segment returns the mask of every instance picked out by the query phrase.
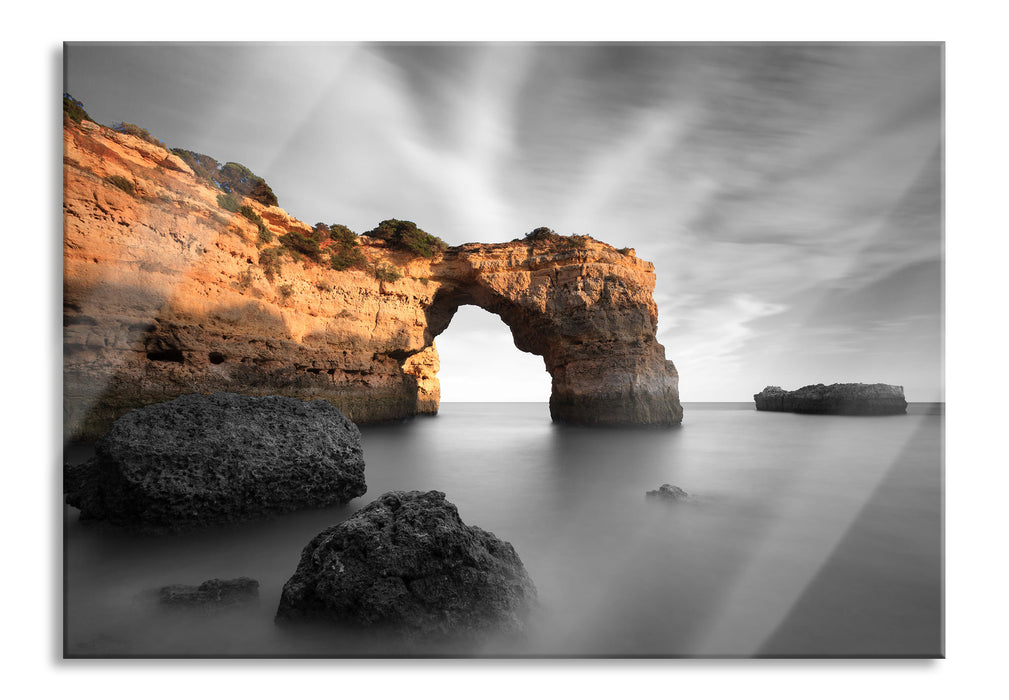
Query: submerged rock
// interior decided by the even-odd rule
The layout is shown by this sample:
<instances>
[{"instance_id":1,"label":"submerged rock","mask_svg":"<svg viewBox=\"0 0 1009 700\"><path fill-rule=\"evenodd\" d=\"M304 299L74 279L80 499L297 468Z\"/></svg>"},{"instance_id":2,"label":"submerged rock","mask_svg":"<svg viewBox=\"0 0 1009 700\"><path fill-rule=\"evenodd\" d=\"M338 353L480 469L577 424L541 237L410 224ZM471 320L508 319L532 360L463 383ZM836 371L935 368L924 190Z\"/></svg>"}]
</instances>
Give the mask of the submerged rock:
<instances>
[{"instance_id":1,"label":"submerged rock","mask_svg":"<svg viewBox=\"0 0 1009 700\"><path fill-rule=\"evenodd\" d=\"M257 580L245 577L232 579L212 579L204 582L197 586L177 584L162 587L157 591L159 603L163 606L177 608L187 608L214 609L249 605L259 600L259 584Z\"/></svg>"},{"instance_id":2,"label":"submerged rock","mask_svg":"<svg viewBox=\"0 0 1009 700\"><path fill-rule=\"evenodd\" d=\"M849 383L826 385L821 384L809 385L793 391L788 391L776 386L769 386L753 397L758 410L803 413L853 415L885 415L906 413L907 403L904 396L903 387L894 385Z\"/></svg>"},{"instance_id":3,"label":"submerged rock","mask_svg":"<svg viewBox=\"0 0 1009 700\"><path fill-rule=\"evenodd\" d=\"M275 621L324 621L357 628L395 631L408 638L431 640L480 640L493 633L520 633L524 628L524 618L536 597L535 588L512 545L483 530L463 523L455 506L439 491L388 492L343 522L320 533L304 549L297 570L284 587Z\"/></svg>"},{"instance_id":4,"label":"submerged rock","mask_svg":"<svg viewBox=\"0 0 1009 700\"><path fill-rule=\"evenodd\" d=\"M99 519L141 530L179 530L305 508L344 503L365 493L364 463L358 428L337 409L324 401L309 402L278 396L254 397L219 392L211 396L190 395L132 411L118 419L108 433L96 443L96 454L87 463L65 470L66 503L81 510L81 519Z\"/></svg>"},{"instance_id":5,"label":"submerged rock","mask_svg":"<svg viewBox=\"0 0 1009 700\"><path fill-rule=\"evenodd\" d=\"M646 492L646 498L666 501L677 502L689 500L689 496L685 491L678 487L668 484L663 484L659 489Z\"/></svg>"}]
</instances>

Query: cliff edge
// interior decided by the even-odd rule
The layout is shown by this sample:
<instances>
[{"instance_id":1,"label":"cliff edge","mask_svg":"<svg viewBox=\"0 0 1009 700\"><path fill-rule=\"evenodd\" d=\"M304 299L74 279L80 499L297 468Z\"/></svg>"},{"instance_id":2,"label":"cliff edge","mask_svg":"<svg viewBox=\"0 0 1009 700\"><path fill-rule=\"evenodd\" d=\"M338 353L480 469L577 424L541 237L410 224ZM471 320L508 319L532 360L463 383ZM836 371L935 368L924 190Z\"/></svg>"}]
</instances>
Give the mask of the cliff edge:
<instances>
[{"instance_id":1,"label":"cliff edge","mask_svg":"<svg viewBox=\"0 0 1009 700\"><path fill-rule=\"evenodd\" d=\"M133 408L191 393L233 392L249 395L278 395L330 401L358 424L437 412L440 396L435 338L447 328L459 306L471 303L498 315L508 325L518 348L541 356L552 379L550 409L553 420L589 424L674 425L681 421L677 372L657 340L654 265L586 236L560 236L544 228L511 242L411 250L379 230L358 237L342 226L307 225L277 206L237 193L227 194L179 154L149 140L83 120L64 119L64 435L69 438L90 438L104 433L118 416Z\"/></svg>"}]
</instances>

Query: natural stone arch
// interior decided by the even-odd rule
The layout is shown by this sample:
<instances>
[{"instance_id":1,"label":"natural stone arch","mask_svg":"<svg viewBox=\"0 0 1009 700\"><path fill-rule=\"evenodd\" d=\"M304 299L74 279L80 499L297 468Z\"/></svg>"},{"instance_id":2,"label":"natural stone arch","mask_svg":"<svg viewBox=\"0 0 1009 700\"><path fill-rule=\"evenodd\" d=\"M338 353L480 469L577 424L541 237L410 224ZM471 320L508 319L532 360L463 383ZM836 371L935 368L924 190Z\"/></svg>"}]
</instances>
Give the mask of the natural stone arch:
<instances>
[{"instance_id":1,"label":"natural stone arch","mask_svg":"<svg viewBox=\"0 0 1009 700\"><path fill-rule=\"evenodd\" d=\"M552 379L550 405L553 419L592 424L678 424L681 418L676 371L656 339L655 273L652 264L587 236L561 236L543 227L509 243L474 243L417 253L380 237L358 236L359 262L345 269L298 257L264 257L263 228L274 237L293 231L309 236L314 228L277 207L245 200L263 222L218 207L219 191L179 161L169 168L164 150L85 121L64 123L63 316L64 435L68 438L97 438L128 410L185 394L224 391L255 396L276 395L331 402L356 423L398 420L439 410L438 357L434 342L462 303L471 303L499 316L511 330L517 348L542 356ZM141 197L118 188L108 177L126 173Z\"/></svg>"},{"instance_id":2,"label":"natural stone arch","mask_svg":"<svg viewBox=\"0 0 1009 700\"><path fill-rule=\"evenodd\" d=\"M679 424L683 414L678 398L678 375L672 362L665 360L663 347L656 341L657 310L650 294L655 282L650 263L637 276L618 266L614 272L600 274L597 251L589 256L585 251L542 257L531 245L523 264L503 266L465 265L483 257L486 246L475 244L451 250L445 264L462 263L469 269L444 280L426 310L425 342L428 348L448 326L460 306L472 304L498 316L510 328L516 348L542 357L551 379L550 414L555 421L595 424ZM557 266L558 257L583 264ZM626 263L626 256L613 252L614 262Z\"/></svg>"}]
</instances>

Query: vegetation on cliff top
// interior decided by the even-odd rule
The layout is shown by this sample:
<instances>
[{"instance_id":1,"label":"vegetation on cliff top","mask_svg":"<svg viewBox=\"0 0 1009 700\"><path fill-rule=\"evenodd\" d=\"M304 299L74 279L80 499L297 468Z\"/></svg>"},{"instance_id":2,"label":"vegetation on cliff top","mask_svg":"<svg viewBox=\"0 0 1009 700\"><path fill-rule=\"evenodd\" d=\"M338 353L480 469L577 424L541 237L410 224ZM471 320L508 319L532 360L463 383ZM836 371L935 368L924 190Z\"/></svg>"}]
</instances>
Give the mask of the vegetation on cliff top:
<instances>
[{"instance_id":1,"label":"vegetation on cliff top","mask_svg":"<svg viewBox=\"0 0 1009 700\"><path fill-rule=\"evenodd\" d=\"M134 136L170 151L181 159L204 183L223 191L217 197L218 206L227 211L239 213L258 226L258 245L270 244L275 236L266 226L261 216L251 207L242 203L242 197L248 197L267 206L275 206L279 202L266 181L240 163L232 162L221 164L211 156L182 148L170 148L139 125L119 121L110 128L117 132ZM308 260L329 266L338 271L353 269L367 270L381 281L394 281L402 276L393 266L371 264L360 248L358 235L345 225L319 223L309 232L292 230L276 238L280 245L260 250L259 264L267 278L272 281L281 271L281 257L286 254L295 261ZM443 240L421 229L412 221L387 219L365 235L386 241L393 246L430 259L449 248ZM68 118L78 124L84 119L92 121L81 102L64 92L64 112ZM135 193L134 183L121 176L110 176L105 180L131 194ZM213 211L212 218L222 224L228 221Z\"/></svg>"},{"instance_id":2,"label":"vegetation on cliff top","mask_svg":"<svg viewBox=\"0 0 1009 700\"><path fill-rule=\"evenodd\" d=\"M365 235L387 241L398 247L406 249L425 258L433 258L436 253L443 252L448 248L447 244L439 238L420 229L414 222L390 219L381 222L375 229L368 231Z\"/></svg>"},{"instance_id":3,"label":"vegetation on cliff top","mask_svg":"<svg viewBox=\"0 0 1009 700\"><path fill-rule=\"evenodd\" d=\"M111 128L116 132L138 137L147 142L165 149L168 149L167 145L163 142L154 137L145 129L134 124L125 122L114 123Z\"/></svg>"},{"instance_id":4,"label":"vegetation on cliff top","mask_svg":"<svg viewBox=\"0 0 1009 700\"><path fill-rule=\"evenodd\" d=\"M585 248L590 237L585 235L573 234L569 236L562 235L547 227L539 227L525 235L523 240L533 243L547 243L558 249L562 249Z\"/></svg>"},{"instance_id":5,"label":"vegetation on cliff top","mask_svg":"<svg viewBox=\"0 0 1009 700\"><path fill-rule=\"evenodd\" d=\"M90 121L94 121L85 111L83 103L75 99L68 93L64 93L63 98L63 112L73 121L79 124L84 119Z\"/></svg>"}]
</instances>

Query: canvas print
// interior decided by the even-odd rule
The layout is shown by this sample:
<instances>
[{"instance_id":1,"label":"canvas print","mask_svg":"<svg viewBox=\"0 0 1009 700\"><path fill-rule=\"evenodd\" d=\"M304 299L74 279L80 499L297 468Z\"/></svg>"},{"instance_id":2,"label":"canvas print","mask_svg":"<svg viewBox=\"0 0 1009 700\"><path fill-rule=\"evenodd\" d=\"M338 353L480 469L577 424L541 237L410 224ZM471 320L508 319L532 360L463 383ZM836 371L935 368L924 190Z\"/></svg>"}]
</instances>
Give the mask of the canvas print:
<instances>
[{"instance_id":1,"label":"canvas print","mask_svg":"<svg viewBox=\"0 0 1009 700\"><path fill-rule=\"evenodd\" d=\"M941 657L943 653L943 45L932 43L68 43L64 45L63 146L63 656L70 658L213 657Z\"/></svg>"}]
</instances>

